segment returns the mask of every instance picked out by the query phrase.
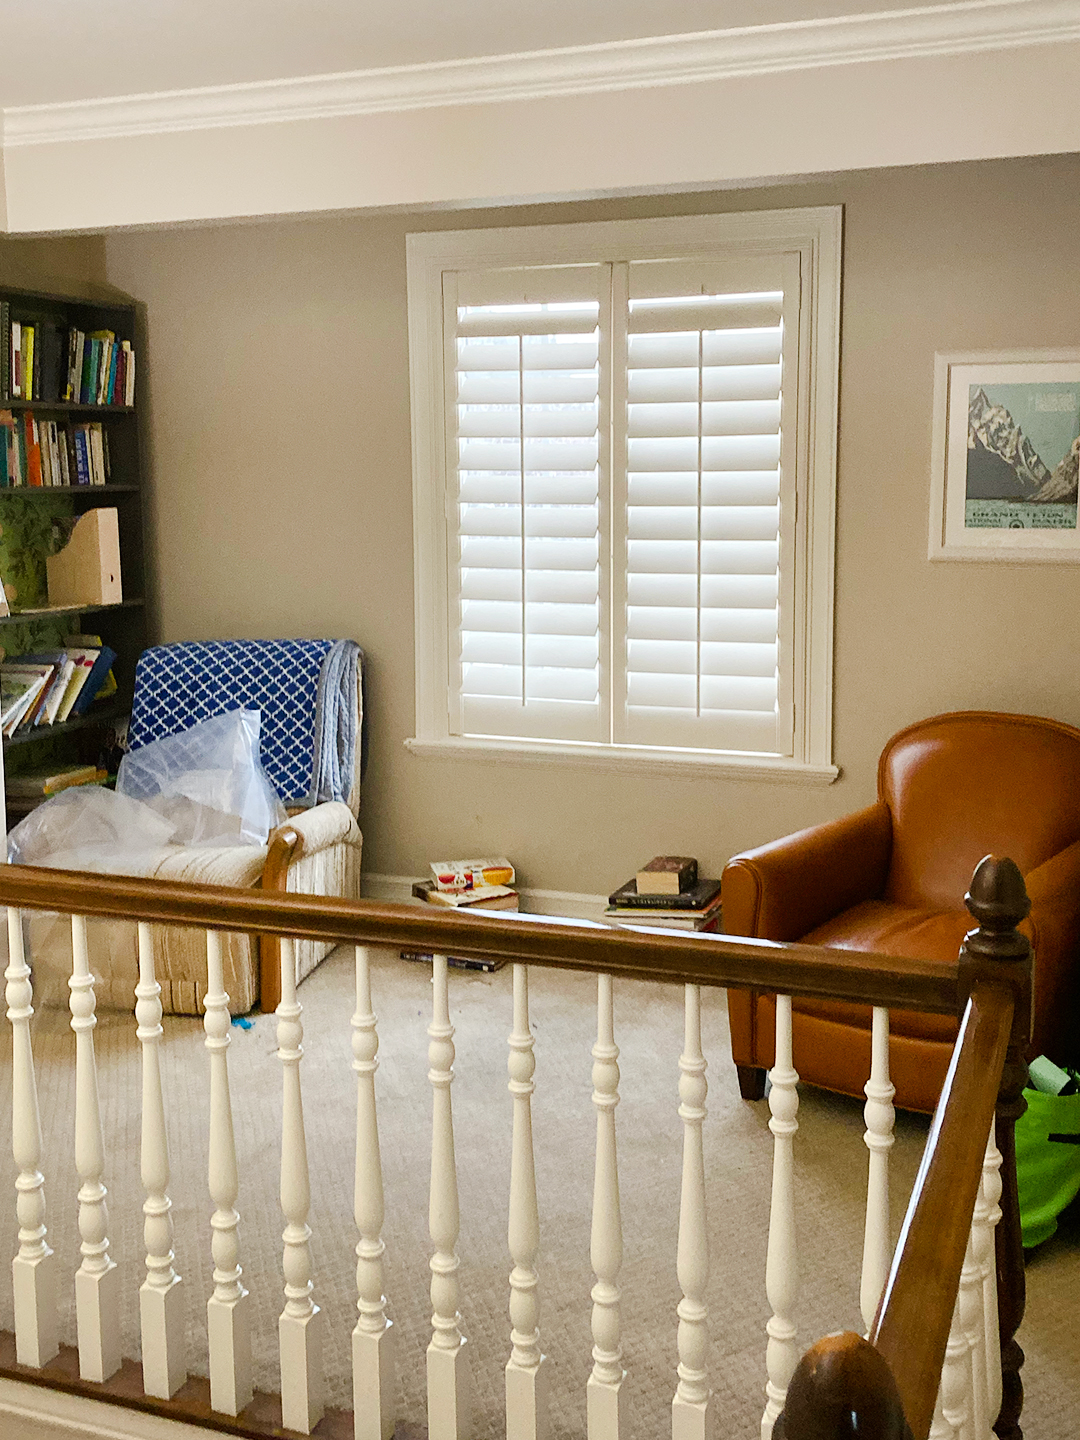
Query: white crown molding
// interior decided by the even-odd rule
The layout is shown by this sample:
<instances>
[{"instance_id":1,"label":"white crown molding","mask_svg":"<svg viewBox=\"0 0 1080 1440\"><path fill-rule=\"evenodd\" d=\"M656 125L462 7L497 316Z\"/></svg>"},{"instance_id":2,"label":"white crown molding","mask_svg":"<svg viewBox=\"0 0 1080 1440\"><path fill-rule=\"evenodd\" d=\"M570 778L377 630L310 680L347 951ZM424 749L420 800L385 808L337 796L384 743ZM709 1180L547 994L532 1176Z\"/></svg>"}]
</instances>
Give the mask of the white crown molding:
<instances>
[{"instance_id":1,"label":"white crown molding","mask_svg":"<svg viewBox=\"0 0 1080 1440\"><path fill-rule=\"evenodd\" d=\"M128 136L263 124L673 85L872 61L907 59L1064 42L1080 38L1080 0L962 0L953 4L696 33L232 85L7 108L3 113L3 141L6 148Z\"/></svg>"}]
</instances>

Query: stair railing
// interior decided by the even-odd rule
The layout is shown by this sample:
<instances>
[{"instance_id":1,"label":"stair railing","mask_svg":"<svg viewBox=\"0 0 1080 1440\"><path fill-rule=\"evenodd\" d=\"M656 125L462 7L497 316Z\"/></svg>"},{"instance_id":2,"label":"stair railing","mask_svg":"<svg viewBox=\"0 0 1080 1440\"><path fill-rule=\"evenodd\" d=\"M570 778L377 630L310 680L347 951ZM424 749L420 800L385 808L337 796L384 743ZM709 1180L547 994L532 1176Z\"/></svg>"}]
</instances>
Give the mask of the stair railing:
<instances>
[{"instance_id":1,"label":"stair railing","mask_svg":"<svg viewBox=\"0 0 1080 1440\"><path fill-rule=\"evenodd\" d=\"M968 903L979 924L952 963L727 937L493 914L477 918L452 911L11 866L0 867L0 903L9 906L8 1014L14 1030L13 1132L21 1229L14 1265L15 1336L0 1339L0 1374L250 1436L292 1431L388 1440L394 1429L393 1331L383 1293L382 1188L375 1092L378 1043L369 958L376 946L435 953L429 1057L433 1104L430 1210L433 1335L427 1358L431 1440L467 1440L471 1428L469 1360L457 1245L459 1223L451 1095L455 1056L445 954L514 962L514 999L508 1063L514 1134L508 1222L510 1326L506 1385L508 1440L544 1440L550 1374L543 1352L537 1261L539 1229L531 1130L534 1067L527 980L529 964L597 974L597 1041L592 1051L597 1137L592 1233L594 1362L586 1399L588 1440L620 1440L627 1430L618 1279L622 1255L615 1114L620 1086L612 987L623 979L677 982L685 986L685 1039L677 1070L683 1147L678 1252L678 1366L672 1406L672 1440L706 1440L715 1421L708 1369L708 1235L702 1137L707 1094L700 1022L701 987L766 989L778 994L770 1108L774 1163L766 1285L770 1306L763 1440L832 1440L851 1433L851 1415L866 1415L860 1437L981 1440L1019 1440L1021 1352L1014 1339L1024 1303L1011 1125L1021 1110L1030 1009L1030 948L1017 930L1028 903L1016 866L987 858L975 873ZM214 1287L207 1301L209 1383L184 1380L181 1289L168 1218L169 1166L159 1063L160 1011L151 944L141 945L136 1015L144 1056L143 1161L147 1246L142 1368L119 1358L114 1318L118 1274L110 1253L93 1040L95 991L83 941L88 916L141 922L197 927L207 932L206 1044L211 1069L209 1174ZM828 997L874 1006L874 1060L865 1090L869 1177L861 1294L871 1338L831 1337L798 1359L794 1159L798 1104L791 998ZM321 1391L321 1315L308 1250L307 1154L301 1094L302 1010L290 969L295 938L351 943L357 948L353 1056L358 1101L355 1204L358 1320L353 1335L354 1413L327 1411ZM285 1306L280 1327L281 1398L252 1394L250 1311L241 1262L236 1153L227 1061L230 1027L217 938L223 930L273 937L282 967L278 1036L285 1099L282 1141ZM49 1247L30 1028L32 993L19 916L22 909L70 913L75 950L71 1008L78 1049L75 1137L82 1233L77 1355L58 1346L56 1257ZM961 1032L896 1255L889 1268L888 1156L893 1136L887 1012L892 1007L963 1017Z\"/></svg>"},{"instance_id":2,"label":"stair railing","mask_svg":"<svg viewBox=\"0 0 1080 1440\"><path fill-rule=\"evenodd\" d=\"M849 1332L824 1338L803 1355L788 1387L785 1409L773 1432L774 1440L836 1440L855 1435L873 1440L968 1440L1021 1440L1022 1352L1015 1337L1024 1309L1024 1273L1016 1179L1014 1125L1026 1107L1022 1092L1028 1076L1024 1053L1031 1036L1032 946L1017 928L1031 908L1021 874L1012 861L987 858L977 867L966 902L978 924L961 946L958 980L965 1005L960 1031L884 1290L867 1339Z\"/></svg>"}]
</instances>

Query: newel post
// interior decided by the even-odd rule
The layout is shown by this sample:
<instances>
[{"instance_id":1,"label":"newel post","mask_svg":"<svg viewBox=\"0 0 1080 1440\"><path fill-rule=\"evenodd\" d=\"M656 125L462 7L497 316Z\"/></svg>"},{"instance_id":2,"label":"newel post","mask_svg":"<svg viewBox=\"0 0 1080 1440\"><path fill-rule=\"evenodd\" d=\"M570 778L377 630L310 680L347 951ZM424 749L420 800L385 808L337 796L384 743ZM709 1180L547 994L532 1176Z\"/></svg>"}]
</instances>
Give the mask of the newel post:
<instances>
[{"instance_id":1,"label":"newel post","mask_svg":"<svg viewBox=\"0 0 1080 1440\"><path fill-rule=\"evenodd\" d=\"M789 1382L784 1407L773 1427L773 1440L855 1440L866 1435L876 1440L912 1440L899 1392L888 1362L868 1341L850 1331L822 1338L802 1356Z\"/></svg>"},{"instance_id":2,"label":"newel post","mask_svg":"<svg viewBox=\"0 0 1080 1440\"><path fill-rule=\"evenodd\" d=\"M1009 985L1015 992L1013 1023L996 1106L996 1143L1001 1155L1001 1219L995 1230L995 1246L1002 1381L1002 1404L993 1428L1000 1440L1023 1440L1019 1422L1023 1401L1023 1387L1020 1372L1025 1356L1015 1337L1025 1310L1025 1277L1017 1187L1014 1126L1027 1107L1022 1092L1028 1080L1026 1055L1031 1036L1033 958L1030 941L1017 928L1030 912L1030 903L1021 873L1012 860L986 856L976 868L965 903L979 926L966 936L960 955L960 994L965 995L977 981Z\"/></svg>"}]
</instances>

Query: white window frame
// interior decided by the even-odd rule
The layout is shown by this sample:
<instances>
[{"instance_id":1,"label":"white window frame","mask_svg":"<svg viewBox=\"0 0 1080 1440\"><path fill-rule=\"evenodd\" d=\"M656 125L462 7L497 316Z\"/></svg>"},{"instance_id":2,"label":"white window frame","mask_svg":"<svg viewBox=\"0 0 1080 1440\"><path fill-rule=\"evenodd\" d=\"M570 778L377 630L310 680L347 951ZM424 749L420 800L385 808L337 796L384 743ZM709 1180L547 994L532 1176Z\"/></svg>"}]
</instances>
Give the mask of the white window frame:
<instances>
[{"instance_id":1,"label":"white window frame","mask_svg":"<svg viewBox=\"0 0 1080 1440\"><path fill-rule=\"evenodd\" d=\"M833 605L842 207L809 208L701 216L424 233L406 237L412 421L416 648L416 736L404 743L414 753L427 756L567 764L624 772L705 774L830 784L840 773L832 761ZM802 291L800 296L793 539L794 749L791 757L708 750L457 736L450 732L451 620L448 599L456 535L446 440L447 373L443 291L445 274L499 267L681 258L713 258L762 252L799 254Z\"/></svg>"}]
</instances>

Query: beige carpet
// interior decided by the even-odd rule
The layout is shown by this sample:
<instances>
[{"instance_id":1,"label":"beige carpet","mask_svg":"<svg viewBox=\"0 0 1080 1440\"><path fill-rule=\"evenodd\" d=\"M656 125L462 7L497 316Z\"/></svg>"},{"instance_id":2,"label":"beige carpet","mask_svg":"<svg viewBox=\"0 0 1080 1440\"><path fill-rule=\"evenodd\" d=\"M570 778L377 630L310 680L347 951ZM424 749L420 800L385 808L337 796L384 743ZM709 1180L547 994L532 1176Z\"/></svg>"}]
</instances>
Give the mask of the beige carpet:
<instances>
[{"instance_id":1,"label":"beige carpet","mask_svg":"<svg viewBox=\"0 0 1080 1440\"><path fill-rule=\"evenodd\" d=\"M682 1141L676 1106L682 1030L682 989L626 982L616 985L616 1038L622 1050L622 1101L617 1112L624 1224L623 1315L632 1436L656 1440L669 1431L675 1362L675 1247ZM537 1059L534 1117L542 1233L540 1264L543 1345L551 1368L554 1436L582 1438L590 1354L588 1248L594 1126L590 1077L596 983L589 977L533 970L531 988ZM476 1382L479 1438L502 1434L502 1373L508 1351L506 1219L511 1103L506 1087L506 1039L512 1019L510 970L494 976L450 972L458 1061L453 1094L462 1214L462 1308ZM771 1155L767 1105L740 1102L728 1051L723 992L709 992L703 1012L711 1094L705 1132L712 1246L713 1378L724 1440L756 1440L763 1399L766 1304L763 1281ZM403 1419L424 1420L424 1353L429 1333L426 1208L430 1097L427 1075L428 970L384 956L373 974L381 1043L378 1085L387 1203L387 1289L396 1325ZM340 950L302 986L307 1053L302 1067L311 1160L316 1294L328 1320L326 1370L333 1404L349 1404L349 1333L354 1322L354 1231L351 1215L355 1078L351 1070L352 956ZM802 1095L797 1149L801 1294L798 1309L800 1341L859 1323L857 1299L866 1154L860 1105L807 1088ZM280 1081L272 1017L261 1016L249 1032L234 1028L230 1059L241 1173L241 1251L254 1311L258 1387L277 1390L276 1319L282 1304L278 1153ZM177 1262L188 1296L190 1369L205 1373L205 1299L211 1289L206 1164L207 1063L199 1022L167 1018L163 1056L172 1153ZM1072 1222L1028 1266L1026 1431L1035 1440L1074 1440L1080 1429L1080 1226ZM138 1286L142 1280L141 1203L138 1169L139 1058L133 1019L104 1013L96 1030L114 1255L124 1269L124 1353L138 1356ZM76 1178L72 1161L73 1041L64 1011L44 1011L35 1019L51 1237L61 1263L64 1340L74 1342L71 1276L77 1263ZM894 1154L894 1214L898 1223L925 1136L926 1121L901 1115ZM0 1156L0 1255L15 1252L12 1162ZM5 1024L0 1104L8 1114L10 1039ZM0 1326L12 1327L10 1283L0 1283Z\"/></svg>"}]
</instances>

